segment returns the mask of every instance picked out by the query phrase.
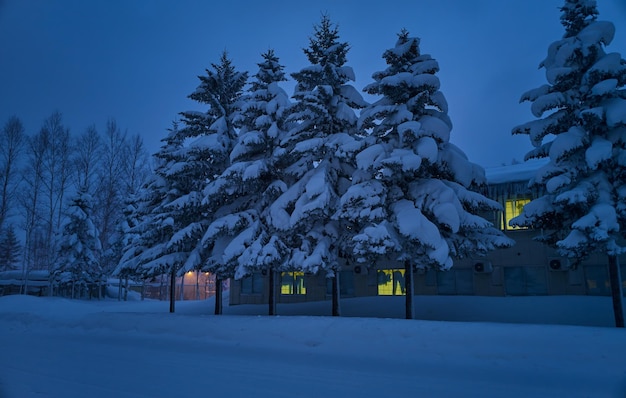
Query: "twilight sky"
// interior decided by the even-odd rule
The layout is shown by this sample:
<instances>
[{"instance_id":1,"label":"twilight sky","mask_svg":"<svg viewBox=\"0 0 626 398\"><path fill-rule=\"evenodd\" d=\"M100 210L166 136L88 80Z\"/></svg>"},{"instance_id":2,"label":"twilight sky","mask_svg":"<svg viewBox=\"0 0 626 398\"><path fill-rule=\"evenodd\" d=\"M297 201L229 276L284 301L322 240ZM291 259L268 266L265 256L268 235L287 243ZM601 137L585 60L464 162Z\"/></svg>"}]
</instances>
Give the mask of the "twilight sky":
<instances>
[{"instance_id":1,"label":"twilight sky","mask_svg":"<svg viewBox=\"0 0 626 398\"><path fill-rule=\"evenodd\" d=\"M4 125L10 115L21 117L29 135L36 133L46 117L56 110L63 113L65 123L74 134L82 133L91 123L103 131L107 119L112 117L130 133L142 135L151 154L158 149L167 129L180 111L205 108L186 98L199 84L197 77L226 50L238 69L256 72L261 52L274 48L289 74L309 64L302 51L322 13L327 13L338 26L342 40L351 44L347 62L355 71L358 90L370 82L372 73L385 67L381 53L394 45L397 33L402 27L421 39L421 50L439 60L441 88L449 103L449 113L454 125L450 140L465 151L471 161L489 167L521 159L531 147L527 136L511 136L512 127L533 119L528 104L518 104L521 93L546 82L543 71L537 68L545 56L549 44L561 38L564 32L559 20L562 0L393 0L379 1L357 0L316 0L225 1L184 0L0 0L0 124ZM607 50L626 56L626 2L622 0L598 0L599 19L612 21L616 27L616 38ZM290 95L294 91L291 80L283 85Z\"/></svg>"}]
</instances>

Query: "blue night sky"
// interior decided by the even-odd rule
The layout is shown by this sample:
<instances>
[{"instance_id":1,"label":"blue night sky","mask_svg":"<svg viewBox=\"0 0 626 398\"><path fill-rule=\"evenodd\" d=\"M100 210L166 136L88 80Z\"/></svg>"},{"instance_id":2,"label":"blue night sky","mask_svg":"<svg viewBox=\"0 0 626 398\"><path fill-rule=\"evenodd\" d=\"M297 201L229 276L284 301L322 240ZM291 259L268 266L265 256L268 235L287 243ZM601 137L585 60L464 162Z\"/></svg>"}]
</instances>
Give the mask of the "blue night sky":
<instances>
[{"instance_id":1,"label":"blue night sky","mask_svg":"<svg viewBox=\"0 0 626 398\"><path fill-rule=\"evenodd\" d=\"M279 1L131 0L0 0L0 124L13 114L21 118L29 134L36 133L46 117L56 110L63 112L65 124L77 135L93 124L103 131L107 118L112 117L131 134L141 133L151 154L158 149L167 129L180 111L205 108L186 98L198 85L198 76L226 50L238 68L254 74L262 52L273 47L290 74L309 64L302 51L322 13L326 13L338 24L342 40L351 43L348 63L356 72L358 90L370 82L372 73L385 67L381 57L384 50L394 45L397 33L402 27L421 38L421 50L439 60L441 88L447 98L454 127L451 140L465 151L471 161L487 167L522 159L531 146L527 136L511 137L511 127L533 119L528 104L517 103L522 93L547 82L538 64L545 57L549 43L561 38L564 32L559 20L561 0L441 0L437 1L409 0L368 1L364 0ZM598 0L599 19L612 21L617 29L616 38L607 51L626 55L626 2L622 0ZM288 82L283 86L291 95L294 83Z\"/></svg>"}]
</instances>

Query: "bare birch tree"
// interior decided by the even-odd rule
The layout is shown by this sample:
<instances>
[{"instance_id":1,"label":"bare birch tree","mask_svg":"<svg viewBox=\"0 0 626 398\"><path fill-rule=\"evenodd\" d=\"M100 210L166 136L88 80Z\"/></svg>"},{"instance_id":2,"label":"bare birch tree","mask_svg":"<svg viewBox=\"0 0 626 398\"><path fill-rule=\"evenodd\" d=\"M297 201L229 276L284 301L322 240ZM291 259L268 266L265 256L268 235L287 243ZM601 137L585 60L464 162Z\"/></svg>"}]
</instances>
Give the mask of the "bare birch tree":
<instances>
[{"instance_id":1,"label":"bare birch tree","mask_svg":"<svg viewBox=\"0 0 626 398\"><path fill-rule=\"evenodd\" d=\"M56 251L54 241L61 224L63 201L69 185L70 171L70 158L71 150L69 129L64 126L61 113L55 111L50 117L46 119L40 132L41 138L45 146L45 150L43 154L42 171L41 175L42 193L45 199L45 241L48 265L52 265L53 258Z\"/></svg>"},{"instance_id":2,"label":"bare birch tree","mask_svg":"<svg viewBox=\"0 0 626 398\"><path fill-rule=\"evenodd\" d=\"M122 132L114 119L109 119L107 124L102 143L101 151L102 155L98 176L98 185L94 197L97 204L94 210L94 219L99 230L103 257L101 263L104 273L112 271L119 259L113 247L113 238L118 231L117 226L119 220L123 219L123 210L124 202L123 193L125 186L125 163L128 153L126 132Z\"/></svg>"},{"instance_id":3,"label":"bare birch tree","mask_svg":"<svg viewBox=\"0 0 626 398\"><path fill-rule=\"evenodd\" d=\"M72 160L75 181L74 183L78 190L82 188L87 194L93 194L94 190L101 158L101 154L102 140L95 126L91 125L79 136L75 139Z\"/></svg>"},{"instance_id":4,"label":"bare birch tree","mask_svg":"<svg viewBox=\"0 0 626 398\"><path fill-rule=\"evenodd\" d=\"M25 234L25 244L23 254L23 283L22 293L26 293L26 276L31 269L42 268L42 259L40 258L42 237L41 238L42 221L43 217L41 204L44 155L47 147L47 139L41 130L39 133L27 140L27 165L24 171L22 188L19 196L20 206L23 212L23 226ZM49 267L46 263L45 268Z\"/></svg>"},{"instance_id":5,"label":"bare birch tree","mask_svg":"<svg viewBox=\"0 0 626 398\"><path fill-rule=\"evenodd\" d=\"M0 230L3 230L10 211L13 207L20 176L19 174L18 163L23 152L26 141L26 137L22 123L18 117L13 116L8 119L0 133Z\"/></svg>"}]
</instances>

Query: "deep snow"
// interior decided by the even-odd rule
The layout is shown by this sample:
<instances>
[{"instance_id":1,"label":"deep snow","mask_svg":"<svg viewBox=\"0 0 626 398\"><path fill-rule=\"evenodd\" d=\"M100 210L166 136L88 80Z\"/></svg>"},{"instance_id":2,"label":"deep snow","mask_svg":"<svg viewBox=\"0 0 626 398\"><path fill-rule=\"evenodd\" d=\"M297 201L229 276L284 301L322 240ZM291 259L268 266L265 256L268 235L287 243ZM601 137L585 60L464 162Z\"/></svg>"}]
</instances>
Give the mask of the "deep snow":
<instances>
[{"instance_id":1,"label":"deep snow","mask_svg":"<svg viewBox=\"0 0 626 398\"><path fill-rule=\"evenodd\" d=\"M382 397L395 396L478 397L624 397L626 393L626 331L612 328L611 303L608 297L416 297L417 316L425 320L367 318L363 316L401 317L403 297L376 297L342 300L343 318L286 314L322 315L330 312L330 302L278 306L279 317L253 315L265 313L266 306L225 306L226 316L210 316L213 301L177 302L177 314L168 314L166 302L83 301L25 296L0 296L0 397L190 397L194 396L267 397ZM542 325L538 323L576 324L597 326Z\"/></svg>"}]
</instances>

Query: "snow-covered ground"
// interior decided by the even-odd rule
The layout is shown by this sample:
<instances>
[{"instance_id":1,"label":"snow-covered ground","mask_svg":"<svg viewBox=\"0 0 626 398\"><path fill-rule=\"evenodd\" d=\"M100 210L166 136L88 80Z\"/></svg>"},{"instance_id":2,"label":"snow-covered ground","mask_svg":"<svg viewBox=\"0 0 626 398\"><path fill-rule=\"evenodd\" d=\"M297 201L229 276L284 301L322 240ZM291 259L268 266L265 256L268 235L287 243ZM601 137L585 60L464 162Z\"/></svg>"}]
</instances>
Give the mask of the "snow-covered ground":
<instances>
[{"instance_id":1,"label":"snow-covered ground","mask_svg":"<svg viewBox=\"0 0 626 398\"><path fill-rule=\"evenodd\" d=\"M299 314L324 315L330 311L330 302L278 306L279 317L262 316L266 306L225 306L225 316L212 316L212 301L177 302L177 314L169 314L167 302L72 301L64 299L10 296L0 297L0 398L51 397L291 397L568 397L626 397L626 331L614 328L609 297L416 297L417 315L421 320L388 319L403 316L403 297L378 297L342 300L343 318Z\"/></svg>"}]
</instances>

